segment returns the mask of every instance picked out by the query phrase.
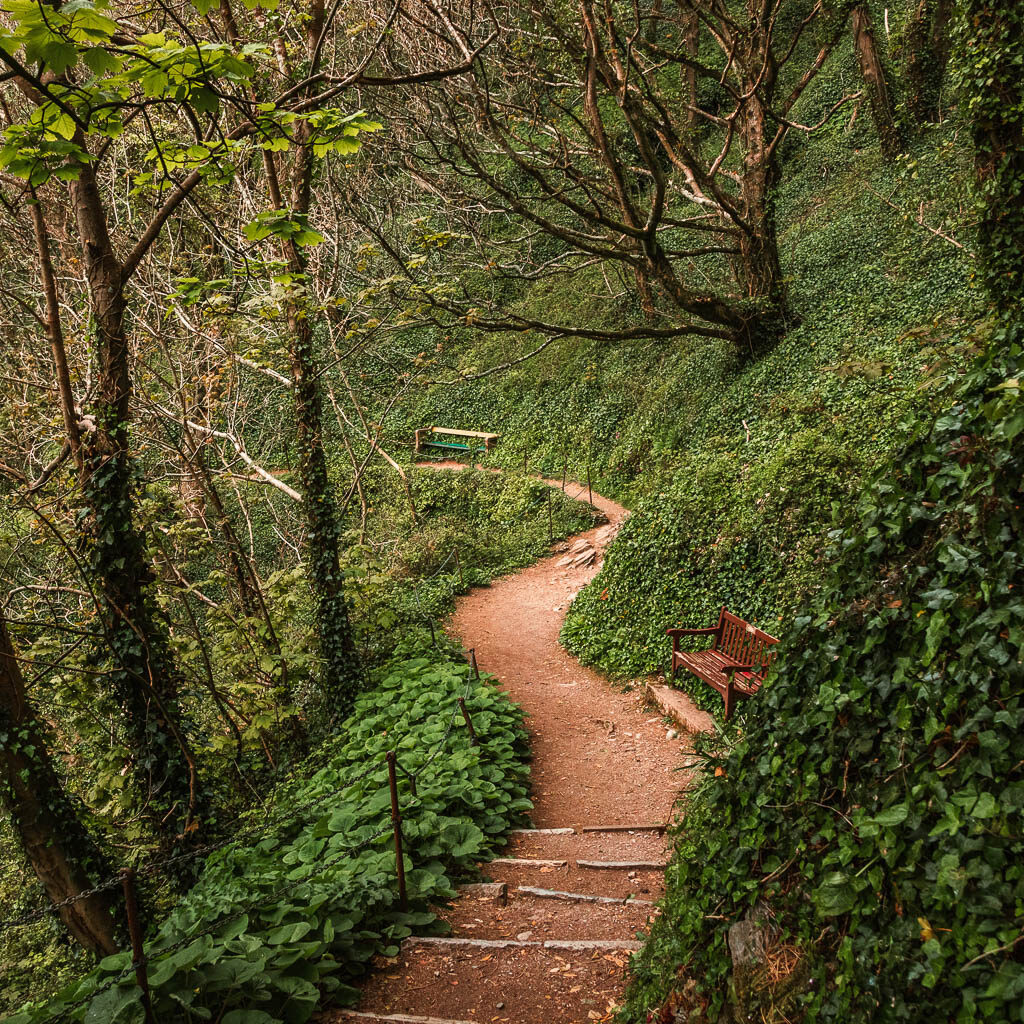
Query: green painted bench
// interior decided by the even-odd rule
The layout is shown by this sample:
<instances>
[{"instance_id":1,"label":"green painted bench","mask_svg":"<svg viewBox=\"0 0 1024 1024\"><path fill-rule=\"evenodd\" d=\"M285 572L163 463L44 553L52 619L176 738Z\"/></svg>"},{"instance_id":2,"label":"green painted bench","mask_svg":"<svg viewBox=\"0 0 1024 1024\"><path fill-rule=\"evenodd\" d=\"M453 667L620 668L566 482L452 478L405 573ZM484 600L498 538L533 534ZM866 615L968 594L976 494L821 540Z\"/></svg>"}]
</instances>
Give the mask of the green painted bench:
<instances>
[{"instance_id":1,"label":"green painted bench","mask_svg":"<svg viewBox=\"0 0 1024 1024\"><path fill-rule=\"evenodd\" d=\"M424 448L431 447L475 454L488 453L501 435L480 431L462 430L432 426L427 428L423 428L415 430L415 451L418 455Z\"/></svg>"}]
</instances>

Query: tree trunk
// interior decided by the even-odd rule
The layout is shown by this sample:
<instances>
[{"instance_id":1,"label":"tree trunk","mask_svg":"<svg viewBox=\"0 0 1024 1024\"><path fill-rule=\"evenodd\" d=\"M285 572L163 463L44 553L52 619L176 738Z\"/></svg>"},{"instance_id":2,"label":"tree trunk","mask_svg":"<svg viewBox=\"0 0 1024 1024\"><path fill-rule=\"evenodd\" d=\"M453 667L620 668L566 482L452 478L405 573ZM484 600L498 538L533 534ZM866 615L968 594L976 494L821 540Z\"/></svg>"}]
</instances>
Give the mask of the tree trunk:
<instances>
[{"instance_id":1,"label":"tree trunk","mask_svg":"<svg viewBox=\"0 0 1024 1024\"><path fill-rule=\"evenodd\" d=\"M748 3L751 24L743 40L738 64L741 69L740 84L746 98L739 109L738 124L743 160L740 184L741 207L739 253L734 262L736 280L742 292L760 314L756 321L749 321L744 341L751 353L775 342L787 318L787 298L779 257L774 206L774 191L781 177L775 148L771 145L774 132L768 113L773 103L778 72L773 51L767 5Z\"/></svg>"},{"instance_id":2,"label":"tree trunk","mask_svg":"<svg viewBox=\"0 0 1024 1024\"><path fill-rule=\"evenodd\" d=\"M695 10L685 10L681 14L684 51L690 60L696 60L699 53L699 29L700 25L698 15ZM690 107L697 107L697 73L695 68L691 66L686 66L683 71L684 98ZM693 129L696 124L696 113L694 109L688 109L684 121L685 126L689 129Z\"/></svg>"},{"instance_id":3,"label":"tree trunk","mask_svg":"<svg viewBox=\"0 0 1024 1024\"><path fill-rule=\"evenodd\" d=\"M908 24L906 70L909 85L908 108L917 123L939 122L942 88L950 52L949 23L952 13L952 0L919 0Z\"/></svg>"},{"instance_id":4,"label":"tree trunk","mask_svg":"<svg viewBox=\"0 0 1024 1024\"><path fill-rule=\"evenodd\" d=\"M350 712L362 684L362 675L352 632L339 561L340 538L334 497L330 490L323 440L322 400L318 384L319 362L316 356L314 332L307 311L293 304L288 311L290 358L293 383L299 468L303 489L303 507L306 523L306 554L309 574L314 594L316 620L324 667L323 689L332 718L342 718ZM292 273L305 273L305 260L300 250L290 243L289 265Z\"/></svg>"},{"instance_id":5,"label":"tree trunk","mask_svg":"<svg viewBox=\"0 0 1024 1024\"><path fill-rule=\"evenodd\" d=\"M84 493L91 511L91 563L99 593L103 627L112 658L109 686L124 712L133 781L146 814L158 834L165 854L198 840L201 805L196 765L178 723L177 678L166 632L158 623L148 590L153 578L135 516L134 477L128 435L131 389L130 356L126 327L122 268L113 251L102 201L91 166L83 163L78 180L70 183L70 194L78 225L95 335L96 369L95 428L85 444Z\"/></svg>"},{"instance_id":6,"label":"tree trunk","mask_svg":"<svg viewBox=\"0 0 1024 1024\"><path fill-rule=\"evenodd\" d=\"M738 283L747 297L784 314L786 298L778 249L773 193L780 177L777 159L768 149L766 117L764 108L756 95L748 101L740 115L741 128L740 132L744 149L744 167L741 182L741 193L744 225L739 238L740 253L736 262Z\"/></svg>"},{"instance_id":7,"label":"tree trunk","mask_svg":"<svg viewBox=\"0 0 1024 1024\"><path fill-rule=\"evenodd\" d=\"M857 57L877 132L883 157L888 161L895 159L903 149L903 140L895 116L885 67L877 46L872 22L866 6L858 5L852 11L852 27Z\"/></svg>"},{"instance_id":8,"label":"tree trunk","mask_svg":"<svg viewBox=\"0 0 1024 1024\"><path fill-rule=\"evenodd\" d=\"M289 351L297 434L299 471L303 489L303 507L306 523L306 555L315 604L315 616L324 669L322 689L329 715L336 721L350 713L364 681L350 621L339 557L340 533L334 497L331 492L323 443L322 397L319 384L320 372L313 326L305 300L298 298L288 302ZM313 166L308 123L303 121L295 126L291 178L291 209L298 214L309 213ZM307 279L307 260L303 249L289 239L282 244L289 271L299 285ZM313 0L306 30L307 53L311 56L318 42L324 11L322 0ZM282 195L271 153L264 158L271 201L276 209L282 209Z\"/></svg>"},{"instance_id":9,"label":"tree trunk","mask_svg":"<svg viewBox=\"0 0 1024 1024\"><path fill-rule=\"evenodd\" d=\"M78 817L74 803L65 790L50 758L43 731L25 692L23 678L0 607L0 797L11 818L12 827L37 877L51 902L58 903L90 889L110 869ZM71 935L86 949L103 957L118 951L112 912L112 889L107 889L61 907L58 913Z\"/></svg>"}]
</instances>

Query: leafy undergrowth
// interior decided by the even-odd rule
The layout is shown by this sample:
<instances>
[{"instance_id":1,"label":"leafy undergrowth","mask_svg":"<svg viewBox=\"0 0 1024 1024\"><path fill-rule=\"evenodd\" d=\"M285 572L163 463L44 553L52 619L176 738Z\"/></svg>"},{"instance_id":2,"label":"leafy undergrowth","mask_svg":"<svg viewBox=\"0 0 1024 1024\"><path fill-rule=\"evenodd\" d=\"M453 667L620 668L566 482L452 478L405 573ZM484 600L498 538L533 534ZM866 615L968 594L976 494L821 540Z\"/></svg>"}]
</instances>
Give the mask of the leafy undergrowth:
<instances>
[{"instance_id":1,"label":"leafy undergrowth","mask_svg":"<svg viewBox=\"0 0 1024 1024\"><path fill-rule=\"evenodd\" d=\"M996 332L991 356L945 395L941 415L921 427L889 472L874 479L860 497L855 525L833 536L834 569L788 633L778 667L722 749L708 754L702 782L690 800L669 873L664 911L639 957L624 1019L637 1022L717 1019L730 1000L727 928L759 907L768 920L770 973L737 1019L1019 1021L1024 1000L1024 964L1021 960L1024 865L1024 518L1021 507L1024 462L1020 332Z\"/></svg>"},{"instance_id":2,"label":"leafy undergrowth","mask_svg":"<svg viewBox=\"0 0 1024 1024\"><path fill-rule=\"evenodd\" d=\"M589 461L595 488L633 508L594 583L573 603L562 638L573 654L615 676L634 676L657 669L667 658L666 625L702 626L714 621L721 604L776 635L821 584L834 511L852 512L861 483L904 444L901 422L926 403L949 371L969 365L981 303L971 284L972 262L961 249L930 232L914 218L970 243L964 200L971 155L951 122L914 141L912 152L891 165L881 160L869 138L837 130L791 146L777 204L783 264L798 322L773 350L750 360L721 342L700 339L623 343L579 339L561 340L503 375L428 390L403 410L403 431L430 422L499 431L503 436L490 460L507 467L528 466L548 475L585 480ZM638 313L595 267L532 286L519 302L523 315L543 319L558 314L614 331L636 321ZM538 339L474 335L436 339L450 376L499 364L538 345ZM691 691L705 706L722 708L719 698L697 681ZM881 197L909 212L902 218Z\"/></svg>"},{"instance_id":3,"label":"leafy undergrowth","mask_svg":"<svg viewBox=\"0 0 1024 1024\"><path fill-rule=\"evenodd\" d=\"M412 477L421 524L419 530L400 546L391 557L389 569L399 577L430 576L454 545L458 545L463 563L491 577L522 568L549 553L550 539L560 539L593 527L596 515L584 500L579 502L536 479L514 472L495 473L473 469L453 471L423 469L415 472Z\"/></svg>"},{"instance_id":4,"label":"leafy undergrowth","mask_svg":"<svg viewBox=\"0 0 1024 1024\"><path fill-rule=\"evenodd\" d=\"M390 658L396 630L429 629L429 623L450 613L456 596L531 563L550 552L550 542L587 530L604 518L583 501L577 501L535 479L511 472L498 474L474 469L455 471L423 469L409 473L418 512L416 525L402 524L408 509L402 509L386 479L373 482L377 514L364 546L350 545L343 560L347 589L368 659Z\"/></svg>"},{"instance_id":5,"label":"leafy undergrowth","mask_svg":"<svg viewBox=\"0 0 1024 1024\"><path fill-rule=\"evenodd\" d=\"M404 935L438 926L428 904L454 895L453 878L466 874L504 842L503 835L529 811L526 733L519 710L488 680L474 681L467 665L434 654L395 661L382 671L375 687L362 695L335 743L318 754L324 765L308 777L283 788L273 802L275 819L285 814L287 823L269 832L264 828L209 856L197 884L148 940L146 946L155 1017L162 1022L215 1020L224 1024L293 1024L307 1020L322 1001L345 1002L356 993L349 983L375 954L395 955ZM9 1017L11 1024L32 1024L53 1019L110 1023L142 1021L142 1008L127 952L105 959L98 969L42 1006ZM398 902L385 753L393 748L404 770L417 775L415 798L404 773L399 783L410 907L403 913ZM481 745L472 746L455 703L464 694Z\"/></svg>"}]
</instances>

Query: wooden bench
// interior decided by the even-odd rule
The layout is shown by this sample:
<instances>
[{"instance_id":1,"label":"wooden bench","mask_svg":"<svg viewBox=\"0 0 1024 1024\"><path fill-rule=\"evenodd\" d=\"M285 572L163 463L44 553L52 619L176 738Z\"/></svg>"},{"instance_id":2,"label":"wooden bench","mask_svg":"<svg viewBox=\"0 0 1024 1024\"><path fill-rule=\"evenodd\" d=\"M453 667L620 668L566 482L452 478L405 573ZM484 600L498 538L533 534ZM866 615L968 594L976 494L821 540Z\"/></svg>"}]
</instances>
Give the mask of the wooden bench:
<instances>
[{"instance_id":1,"label":"wooden bench","mask_svg":"<svg viewBox=\"0 0 1024 1024\"><path fill-rule=\"evenodd\" d=\"M672 639L672 676L674 680L678 669L682 667L700 678L721 694L725 704L725 720L730 718L738 697L749 698L759 689L776 652L769 649L778 643L777 639L729 612L722 606L717 626L697 629L671 628L665 631ZM694 652L680 651L679 645L680 638L686 636L713 636L712 646L705 650Z\"/></svg>"},{"instance_id":2,"label":"wooden bench","mask_svg":"<svg viewBox=\"0 0 1024 1024\"><path fill-rule=\"evenodd\" d=\"M499 438L499 434L478 431L454 429L432 426L427 428L423 428L415 430L415 451L418 455L425 446L473 453L487 453ZM451 441L433 439L433 435L439 435L443 438L452 437ZM461 443L453 438L463 439Z\"/></svg>"}]
</instances>

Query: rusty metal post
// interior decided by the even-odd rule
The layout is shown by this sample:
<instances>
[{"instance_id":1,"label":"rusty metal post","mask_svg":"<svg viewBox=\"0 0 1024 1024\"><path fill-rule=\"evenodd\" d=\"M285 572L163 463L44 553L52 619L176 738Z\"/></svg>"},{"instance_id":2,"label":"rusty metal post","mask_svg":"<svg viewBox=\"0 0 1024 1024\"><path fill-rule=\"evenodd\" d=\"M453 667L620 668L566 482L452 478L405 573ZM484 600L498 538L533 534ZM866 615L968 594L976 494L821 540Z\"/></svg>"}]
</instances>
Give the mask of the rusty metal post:
<instances>
[{"instance_id":1,"label":"rusty metal post","mask_svg":"<svg viewBox=\"0 0 1024 1024\"><path fill-rule=\"evenodd\" d=\"M590 458L588 453L587 466L587 483L589 499L589 504L593 507L593 498L591 480L591 471Z\"/></svg>"},{"instance_id":2,"label":"rusty metal post","mask_svg":"<svg viewBox=\"0 0 1024 1024\"><path fill-rule=\"evenodd\" d=\"M460 588L465 590L465 585L463 571L459 554L458 546L456 545L453 549L460 582Z\"/></svg>"},{"instance_id":3,"label":"rusty metal post","mask_svg":"<svg viewBox=\"0 0 1024 1024\"><path fill-rule=\"evenodd\" d=\"M469 650L469 661L475 680L479 681L480 675L477 661L475 653L475 648L473 648Z\"/></svg>"},{"instance_id":4,"label":"rusty metal post","mask_svg":"<svg viewBox=\"0 0 1024 1024\"><path fill-rule=\"evenodd\" d=\"M403 911L408 910L408 903L402 845L401 818L399 810L396 768L396 755L393 750L386 753L386 759L388 770L391 806L391 814L394 836L395 853L400 905Z\"/></svg>"},{"instance_id":5,"label":"rusty metal post","mask_svg":"<svg viewBox=\"0 0 1024 1024\"><path fill-rule=\"evenodd\" d=\"M566 490L567 468L567 456L563 450L563 463L562 484L562 488L564 494Z\"/></svg>"},{"instance_id":6,"label":"rusty metal post","mask_svg":"<svg viewBox=\"0 0 1024 1024\"><path fill-rule=\"evenodd\" d=\"M140 923L134 869L128 868L122 873L122 880L128 928L132 951L132 957L137 983L142 995L142 1002L146 1024L156 1024L152 1009L142 929Z\"/></svg>"},{"instance_id":7,"label":"rusty metal post","mask_svg":"<svg viewBox=\"0 0 1024 1024\"><path fill-rule=\"evenodd\" d=\"M549 544L553 543L553 523L551 503L550 488L545 488L549 529Z\"/></svg>"},{"instance_id":8,"label":"rusty metal post","mask_svg":"<svg viewBox=\"0 0 1024 1024\"><path fill-rule=\"evenodd\" d=\"M527 449L524 449L523 454L523 468L525 474L527 471L528 457L528 453Z\"/></svg>"},{"instance_id":9,"label":"rusty metal post","mask_svg":"<svg viewBox=\"0 0 1024 1024\"><path fill-rule=\"evenodd\" d=\"M469 733L472 746L479 746L479 742L470 716L465 704L464 698L458 698L458 705L461 711Z\"/></svg>"}]
</instances>

